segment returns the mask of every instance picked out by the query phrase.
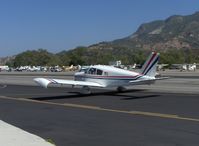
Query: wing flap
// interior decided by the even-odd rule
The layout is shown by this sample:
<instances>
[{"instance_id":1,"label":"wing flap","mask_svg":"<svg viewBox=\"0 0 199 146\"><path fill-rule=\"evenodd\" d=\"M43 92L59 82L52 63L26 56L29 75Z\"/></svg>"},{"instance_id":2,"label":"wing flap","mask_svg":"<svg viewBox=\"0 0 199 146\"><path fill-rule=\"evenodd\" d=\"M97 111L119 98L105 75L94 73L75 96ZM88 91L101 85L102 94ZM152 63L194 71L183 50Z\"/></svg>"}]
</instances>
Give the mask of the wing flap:
<instances>
[{"instance_id":1,"label":"wing flap","mask_svg":"<svg viewBox=\"0 0 199 146\"><path fill-rule=\"evenodd\" d=\"M93 82L81 81L68 80L60 79L56 79L40 78L35 78L34 81L41 86L45 88L47 88L49 84L59 84L70 85L79 86L83 86L98 87L104 87L104 86L98 83Z\"/></svg>"}]
</instances>

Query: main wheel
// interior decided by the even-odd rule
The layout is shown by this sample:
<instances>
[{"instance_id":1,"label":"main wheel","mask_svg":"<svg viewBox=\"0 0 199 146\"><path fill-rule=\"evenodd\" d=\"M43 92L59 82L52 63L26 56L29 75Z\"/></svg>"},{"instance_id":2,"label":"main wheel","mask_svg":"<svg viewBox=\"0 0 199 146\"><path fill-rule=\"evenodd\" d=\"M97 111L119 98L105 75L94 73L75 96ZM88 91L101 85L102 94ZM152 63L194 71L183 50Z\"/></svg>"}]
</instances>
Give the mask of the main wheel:
<instances>
[{"instance_id":1,"label":"main wheel","mask_svg":"<svg viewBox=\"0 0 199 146\"><path fill-rule=\"evenodd\" d=\"M126 91L126 88L122 86L118 86L120 87L117 87L117 91L119 92L123 92Z\"/></svg>"},{"instance_id":2,"label":"main wheel","mask_svg":"<svg viewBox=\"0 0 199 146\"><path fill-rule=\"evenodd\" d=\"M91 94L91 91L89 87L87 86L83 86L82 89L81 94Z\"/></svg>"}]
</instances>

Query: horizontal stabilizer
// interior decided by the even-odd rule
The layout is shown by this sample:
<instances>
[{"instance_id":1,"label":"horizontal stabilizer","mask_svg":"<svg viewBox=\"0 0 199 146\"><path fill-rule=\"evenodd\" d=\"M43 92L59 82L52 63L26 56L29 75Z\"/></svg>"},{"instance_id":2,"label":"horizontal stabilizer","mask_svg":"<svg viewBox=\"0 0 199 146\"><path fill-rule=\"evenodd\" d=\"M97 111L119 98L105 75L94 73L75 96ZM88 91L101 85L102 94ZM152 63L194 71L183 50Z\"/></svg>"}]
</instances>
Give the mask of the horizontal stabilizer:
<instances>
[{"instance_id":1,"label":"horizontal stabilizer","mask_svg":"<svg viewBox=\"0 0 199 146\"><path fill-rule=\"evenodd\" d=\"M151 78L144 80L133 80L128 83L133 84L141 84L145 83L148 84L153 82L157 80L160 80L169 79L169 77L162 77L158 78Z\"/></svg>"},{"instance_id":2,"label":"horizontal stabilizer","mask_svg":"<svg viewBox=\"0 0 199 146\"><path fill-rule=\"evenodd\" d=\"M155 78L155 80L163 80L171 78L169 77L158 77L160 78Z\"/></svg>"}]
</instances>

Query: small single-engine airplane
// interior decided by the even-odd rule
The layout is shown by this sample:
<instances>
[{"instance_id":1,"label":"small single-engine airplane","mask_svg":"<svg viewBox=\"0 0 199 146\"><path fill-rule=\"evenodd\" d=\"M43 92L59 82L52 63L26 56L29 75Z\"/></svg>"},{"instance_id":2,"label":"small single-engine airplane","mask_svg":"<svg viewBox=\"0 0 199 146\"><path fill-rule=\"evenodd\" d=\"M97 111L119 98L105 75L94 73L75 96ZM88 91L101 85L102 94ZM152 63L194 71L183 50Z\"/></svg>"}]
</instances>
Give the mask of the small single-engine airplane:
<instances>
[{"instance_id":1,"label":"small single-engine airplane","mask_svg":"<svg viewBox=\"0 0 199 146\"><path fill-rule=\"evenodd\" d=\"M57 79L43 78L36 78L33 80L41 86L47 88L49 84L51 84L72 85L72 87L77 86L82 86L83 88L84 93L91 93L90 88L91 87L98 87L102 88L111 87L116 87L118 91L124 91L126 86L138 85L143 84L152 84L157 80L164 79L166 78L157 78L155 77L156 73L156 68L159 58L159 53L152 52L148 59L147 59L140 72L131 71L118 68L112 66L100 65L94 65L82 70L81 70L74 75L74 80Z\"/></svg>"}]
</instances>

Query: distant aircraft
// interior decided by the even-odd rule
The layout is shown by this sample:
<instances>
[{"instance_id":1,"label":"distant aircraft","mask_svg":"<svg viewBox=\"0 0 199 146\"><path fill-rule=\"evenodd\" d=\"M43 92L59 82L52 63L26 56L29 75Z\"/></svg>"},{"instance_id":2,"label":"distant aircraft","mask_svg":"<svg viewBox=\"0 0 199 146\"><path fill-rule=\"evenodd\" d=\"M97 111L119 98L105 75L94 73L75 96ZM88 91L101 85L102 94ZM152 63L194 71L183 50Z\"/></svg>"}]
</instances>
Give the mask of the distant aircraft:
<instances>
[{"instance_id":1,"label":"distant aircraft","mask_svg":"<svg viewBox=\"0 0 199 146\"><path fill-rule=\"evenodd\" d=\"M6 65L4 66L0 66L0 71L9 71L10 68Z\"/></svg>"},{"instance_id":2,"label":"distant aircraft","mask_svg":"<svg viewBox=\"0 0 199 146\"><path fill-rule=\"evenodd\" d=\"M83 88L84 93L91 93L90 88L91 87L98 87L103 88L112 87L116 87L118 91L124 91L126 86L130 86L144 84L152 84L157 80L164 79L166 78L157 78L155 77L156 73L156 68L159 58L159 53L152 52L151 54L146 61L142 68L140 72L131 71L118 68L112 66L100 65L94 65L82 70L81 70L74 75L74 80L57 79L43 78L36 78L33 80L41 86L47 88L49 84L51 84L72 85L72 87L77 86L82 86Z\"/></svg>"},{"instance_id":3,"label":"distant aircraft","mask_svg":"<svg viewBox=\"0 0 199 146\"><path fill-rule=\"evenodd\" d=\"M186 71L196 71L196 63L192 63L194 64L183 64L181 67L181 71L185 70Z\"/></svg>"}]
</instances>

